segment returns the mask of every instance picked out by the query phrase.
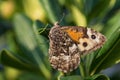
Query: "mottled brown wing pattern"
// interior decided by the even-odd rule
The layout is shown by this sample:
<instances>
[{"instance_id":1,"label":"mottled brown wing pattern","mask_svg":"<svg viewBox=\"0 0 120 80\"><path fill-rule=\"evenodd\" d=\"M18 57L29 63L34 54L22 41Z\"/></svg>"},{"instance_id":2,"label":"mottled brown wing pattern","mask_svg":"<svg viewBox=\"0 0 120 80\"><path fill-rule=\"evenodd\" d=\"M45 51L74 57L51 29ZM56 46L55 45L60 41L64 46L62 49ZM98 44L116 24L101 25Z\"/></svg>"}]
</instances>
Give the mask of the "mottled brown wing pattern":
<instances>
[{"instance_id":1,"label":"mottled brown wing pattern","mask_svg":"<svg viewBox=\"0 0 120 80\"><path fill-rule=\"evenodd\" d=\"M99 48L104 44L106 40L105 36L98 32L92 29L88 28L79 27L75 26L64 26L60 27L60 25L56 24L52 27L52 28L49 33L50 44L49 53L49 60L51 64L51 65L54 69L58 69L58 70L63 72L66 73L70 72L77 68L80 62L80 55L85 54L86 54Z\"/></svg>"},{"instance_id":2,"label":"mottled brown wing pattern","mask_svg":"<svg viewBox=\"0 0 120 80\"><path fill-rule=\"evenodd\" d=\"M80 62L80 57L79 50L76 43L72 40L70 38L65 32L60 29L60 27L55 28L57 27L54 28L51 30L49 35L50 41L49 57L50 62L53 68L57 69L65 73L69 72L77 68Z\"/></svg>"}]
</instances>

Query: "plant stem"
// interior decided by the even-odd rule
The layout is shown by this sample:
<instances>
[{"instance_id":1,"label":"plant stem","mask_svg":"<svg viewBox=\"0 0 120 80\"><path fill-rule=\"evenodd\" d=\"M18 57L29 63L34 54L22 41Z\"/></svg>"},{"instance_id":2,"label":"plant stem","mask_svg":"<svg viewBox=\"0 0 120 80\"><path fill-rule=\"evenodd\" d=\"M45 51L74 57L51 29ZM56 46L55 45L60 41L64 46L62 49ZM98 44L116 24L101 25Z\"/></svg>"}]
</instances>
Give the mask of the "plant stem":
<instances>
[{"instance_id":1,"label":"plant stem","mask_svg":"<svg viewBox=\"0 0 120 80\"><path fill-rule=\"evenodd\" d=\"M82 62L80 64L79 68L80 68L80 72L82 77L85 77L85 71L84 71L84 66L83 66ZM81 60L82 61L82 60Z\"/></svg>"}]
</instances>

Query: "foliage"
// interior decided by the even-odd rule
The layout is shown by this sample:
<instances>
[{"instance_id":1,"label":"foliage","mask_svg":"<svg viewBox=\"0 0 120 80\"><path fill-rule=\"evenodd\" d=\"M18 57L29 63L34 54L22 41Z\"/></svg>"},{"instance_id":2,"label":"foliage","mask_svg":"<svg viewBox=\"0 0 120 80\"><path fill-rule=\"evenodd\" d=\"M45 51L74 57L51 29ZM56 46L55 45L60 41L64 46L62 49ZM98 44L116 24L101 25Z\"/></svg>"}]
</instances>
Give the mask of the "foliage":
<instances>
[{"instance_id":1,"label":"foliage","mask_svg":"<svg viewBox=\"0 0 120 80\"><path fill-rule=\"evenodd\" d=\"M1 13L0 22L1 27L0 34L0 42L2 49L1 48L0 59L2 65L3 63L4 67L4 71L7 71L8 66L11 67L15 68L19 70L19 73L15 79L20 80L28 80L34 78L32 79L39 80L57 80L55 79L64 80L109 80L109 79L106 75L102 74L101 73L102 70L107 68L120 62L120 15L120 10L119 12L120 6L120 0L33 0L30 1L26 0L22 1L24 0L19 1L15 0L10 0L6 1L1 1L0 6ZM52 26L50 25L46 25L47 23L52 24L60 20L63 13L66 14L64 20L60 23L63 25L78 25L87 26L95 29L99 31L104 34L107 38L107 41L104 46L100 49L90 54L81 57L81 61L80 65L78 69L68 74L63 74L56 70L52 69L49 63L48 58L48 54L49 44L48 35L49 31ZM5 74L1 75L0 75L0 79L7 79L9 80L5 72L1 71ZM8 45L6 46L5 46L3 50L3 45ZM6 23L3 22L6 22L6 20L10 21ZM9 4L9 9L8 7L7 9L8 5L5 4ZM1 76L5 76L5 78L1 77ZM5 14L8 13L9 11L9 14Z\"/></svg>"}]
</instances>

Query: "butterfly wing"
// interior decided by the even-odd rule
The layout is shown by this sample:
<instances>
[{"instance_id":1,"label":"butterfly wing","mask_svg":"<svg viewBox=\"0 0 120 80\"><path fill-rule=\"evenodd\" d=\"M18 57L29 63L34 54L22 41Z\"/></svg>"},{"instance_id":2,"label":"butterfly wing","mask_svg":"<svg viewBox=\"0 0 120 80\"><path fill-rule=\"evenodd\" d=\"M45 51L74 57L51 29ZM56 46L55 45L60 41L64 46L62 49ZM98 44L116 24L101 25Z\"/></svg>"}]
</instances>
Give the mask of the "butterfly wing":
<instances>
[{"instance_id":1,"label":"butterfly wing","mask_svg":"<svg viewBox=\"0 0 120 80\"><path fill-rule=\"evenodd\" d=\"M78 47L81 54L85 54L90 53L90 52L95 50L101 47L103 47L101 46L105 43L106 39L105 36L98 32L90 28L88 28L73 26L75 27L69 27L68 29L64 29L64 30L72 40L76 42Z\"/></svg>"},{"instance_id":2,"label":"butterfly wing","mask_svg":"<svg viewBox=\"0 0 120 80\"><path fill-rule=\"evenodd\" d=\"M57 69L65 73L67 73L71 71L72 71L77 68L80 62L80 55L85 54L86 54L99 48L103 45L106 40L105 36L100 33L89 28L80 27L74 26L65 26L61 27L57 24L58 25L53 26L51 30L50 29L49 37L50 41L49 56L49 60L53 68Z\"/></svg>"},{"instance_id":3,"label":"butterfly wing","mask_svg":"<svg viewBox=\"0 0 120 80\"><path fill-rule=\"evenodd\" d=\"M50 40L50 44L49 55L49 59L51 64L53 68L57 69L65 73L67 73L71 71L72 71L77 68L80 62L80 57L79 50L76 43L66 34L67 33L63 31L63 28L62 30L59 26L58 28L55 28L51 29L49 36Z\"/></svg>"}]
</instances>

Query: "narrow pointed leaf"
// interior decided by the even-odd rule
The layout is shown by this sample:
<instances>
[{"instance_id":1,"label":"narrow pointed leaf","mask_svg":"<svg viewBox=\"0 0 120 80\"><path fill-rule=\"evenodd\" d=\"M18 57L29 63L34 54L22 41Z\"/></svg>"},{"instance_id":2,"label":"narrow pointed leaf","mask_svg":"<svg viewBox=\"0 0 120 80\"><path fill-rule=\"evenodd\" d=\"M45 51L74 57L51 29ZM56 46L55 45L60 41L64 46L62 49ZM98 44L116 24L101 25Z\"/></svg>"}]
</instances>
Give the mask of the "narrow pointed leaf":
<instances>
[{"instance_id":1,"label":"narrow pointed leaf","mask_svg":"<svg viewBox=\"0 0 120 80\"><path fill-rule=\"evenodd\" d=\"M74 76L71 76L61 77L60 80L84 80L80 77L82 76L76 76L78 75Z\"/></svg>"}]
</instances>

